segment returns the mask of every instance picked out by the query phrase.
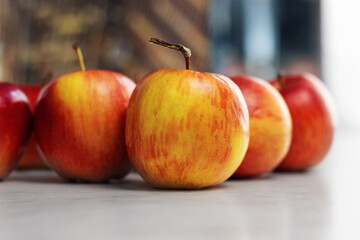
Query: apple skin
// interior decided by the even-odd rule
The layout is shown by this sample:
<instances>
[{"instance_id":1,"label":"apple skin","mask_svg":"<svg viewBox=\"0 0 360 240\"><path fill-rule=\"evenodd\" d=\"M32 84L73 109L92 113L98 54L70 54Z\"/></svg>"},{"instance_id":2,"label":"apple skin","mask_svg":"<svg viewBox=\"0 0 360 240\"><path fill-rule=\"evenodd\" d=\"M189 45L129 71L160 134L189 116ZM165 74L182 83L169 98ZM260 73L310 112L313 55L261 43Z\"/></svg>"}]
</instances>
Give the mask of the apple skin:
<instances>
[{"instance_id":1,"label":"apple skin","mask_svg":"<svg viewBox=\"0 0 360 240\"><path fill-rule=\"evenodd\" d=\"M277 80L274 80L270 83L277 88L283 97L291 113L293 125L293 135L291 145L288 153L277 169L281 171L300 171L314 166L321 162L327 154L331 146L333 138L336 119L335 106L333 99L325 86L317 77L308 73L303 74L283 76L284 84L282 88Z\"/></svg>"},{"instance_id":2,"label":"apple skin","mask_svg":"<svg viewBox=\"0 0 360 240\"><path fill-rule=\"evenodd\" d=\"M24 152L32 131L32 116L29 101L24 93L19 88L12 84L8 83L0 83L0 160L0 180L5 179L16 166Z\"/></svg>"},{"instance_id":3,"label":"apple skin","mask_svg":"<svg viewBox=\"0 0 360 240\"><path fill-rule=\"evenodd\" d=\"M277 90L267 82L263 80L251 77L240 76L230 77L243 93L249 111L250 119L250 137L249 146L243 161L232 177L233 178L245 178L256 177L274 170L278 166L285 156L289 149L292 135L292 123L290 114L287 105Z\"/></svg>"},{"instance_id":4,"label":"apple skin","mask_svg":"<svg viewBox=\"0 0 360 240\"><path fill-rule=\"evenodd\" d=\"M42 159L36 147L36 143L35 138L33 133L32 135L27 148L24 154L17 167L19 169L25 169L44 168L48 168ZM38 96L43 86L39 85L19 85L19 88L25 93L29 100L31 107L32 112L34 112L37 99Z\"/></svg>"},{"instance_id":5,"label":"apple skin","mask_svg":"<svg viewBox=\"0 0 360 240\"><path fill-rule=\"evenodd\" d=\"M132 94L127 111L126 126L126 145L130 160L135 168L145 181L154 187L163 188L197 189L216 185L228 179L240 165L247 149L249 138L249 119L247 107L240 90L230 79L219 74L204 73L188 70L162 69L149 74L142 79Z\"/></svg>"},{"instance_id":6,"label":"apple skin","mask_svg":"<svg viewBox=\"0 0 360 240\"><path fill-rule=\"evenodd\" d=\"M135 87L135 83L124 75L113 72L101 70L87 70L70 73L55 79L45 86L40 94L35 111L35 136L41 153L47 161L49 166L65 179L89 182L105 182L111 179L124 177L129 171L131 166L127 156L125 142L125 127L126 109L132 92Z\"/></svg>"}]
</instances>

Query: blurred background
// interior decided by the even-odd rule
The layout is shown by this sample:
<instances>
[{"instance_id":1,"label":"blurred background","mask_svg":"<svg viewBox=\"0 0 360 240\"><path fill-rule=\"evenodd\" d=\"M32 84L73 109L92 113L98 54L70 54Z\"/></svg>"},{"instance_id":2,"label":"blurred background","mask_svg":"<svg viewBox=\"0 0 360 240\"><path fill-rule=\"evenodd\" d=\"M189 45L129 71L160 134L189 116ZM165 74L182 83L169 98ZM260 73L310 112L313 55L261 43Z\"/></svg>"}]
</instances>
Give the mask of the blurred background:
<instances>
[{"instance_id":1,"label":"blurred background","mask_svg":"<svg viewBox=\"0 0 360 240\"><path fill-rule=\"evenodd\" d=\"M288 73L311 72L318 76L328 85L336 100L341 124L351 129L360 129L360 110L357 106L360 102L360 78L360 68L357 63L358 55L360 51L360 30L353 25L360 20L360 2L347 0L198 0L83 0L0 0L0 80L18 83L41 83L50 76L56 77L79 69L72 45L75 41L79 42L82 48L87 69L105 69L124 73L137 82L147 73L160 68L184 68L184 61L179 53L149 44L147 39L154 37L177 43L181 43L192 49L191 66L192 70L216 72L228 75L246 74L266 79L274 78L280 69Z\"/></svg>"}]
</instances>

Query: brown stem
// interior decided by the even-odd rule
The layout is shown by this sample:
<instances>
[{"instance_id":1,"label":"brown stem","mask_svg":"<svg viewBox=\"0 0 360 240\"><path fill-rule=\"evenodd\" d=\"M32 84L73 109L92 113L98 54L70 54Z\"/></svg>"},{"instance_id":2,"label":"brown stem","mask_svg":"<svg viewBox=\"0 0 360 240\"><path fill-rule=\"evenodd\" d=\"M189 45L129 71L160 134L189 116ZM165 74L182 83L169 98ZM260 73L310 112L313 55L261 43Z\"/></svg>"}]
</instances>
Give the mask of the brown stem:
<instances>
[{"instance_id":1,"label":"brown stem","mask_svg":"<svg viewBox=\"0 0 360 240\"><path fill-rule=\"evenodd\" d=\"M81 71L85 71L85 66L83 57L81 49L78 43L76 41L73 45L73 48L76 52L77 56Z\"/></svg>"},{"instance_id":2,"label":"brown stem","mask_svg":"<svg viewBox=\"0 0 360 240\"><path fill-rule=\"evenodd\" d=\"M284 77L284 72L280 70L278 73L277 78L277 80L280 86L280 90L283 90L285 86Z\"/></svg>"},{"instance_id":3,"label":"brown stem","mask_svg":"<svg viewBox=\"0 0 360 240\"><path fill-rule=\"evenodd\" d=\"M180 44L177 44L169 43L165 41L155 38L150 38L149 42L165 47L176 50L182 53L185 59L185 63L187 71L188 70L190 70L190 62L191 50L188 48Z\"/></svg>"}]
</instances>

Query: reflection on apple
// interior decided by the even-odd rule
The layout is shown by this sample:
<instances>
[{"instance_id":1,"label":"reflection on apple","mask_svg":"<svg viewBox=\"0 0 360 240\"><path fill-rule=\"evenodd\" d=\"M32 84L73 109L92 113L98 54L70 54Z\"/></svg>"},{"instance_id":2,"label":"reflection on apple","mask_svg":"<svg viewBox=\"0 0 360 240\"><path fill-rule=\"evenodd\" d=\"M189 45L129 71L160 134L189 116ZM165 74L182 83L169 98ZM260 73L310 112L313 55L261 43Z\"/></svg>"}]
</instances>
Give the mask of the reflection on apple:
<instances>
[{"instance_id":1,"label":"reflection on apple","mask_svg":"<svg viewBox=\"0 0 360 240\"><path fill-rule=\"evenodd\" d=\"M24 152L32 131L32 116L29 101L25 94L17 87L15 85L7 83L0 83L0 160L0 180L5 179L16 166L18 163Z\"/></svg>"}]
</instances>

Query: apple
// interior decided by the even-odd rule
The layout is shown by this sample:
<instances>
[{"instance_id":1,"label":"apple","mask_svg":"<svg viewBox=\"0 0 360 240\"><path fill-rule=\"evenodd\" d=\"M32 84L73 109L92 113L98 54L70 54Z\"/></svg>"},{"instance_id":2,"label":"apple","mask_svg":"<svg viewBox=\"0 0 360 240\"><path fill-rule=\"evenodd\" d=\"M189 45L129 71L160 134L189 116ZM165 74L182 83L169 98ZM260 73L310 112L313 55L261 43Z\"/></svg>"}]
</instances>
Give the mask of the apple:
<instances>
[{"instance_id":1,"label":"apple","mask_svg":"<svg viewBox=\"0 0 360 240\"><path fill-rule=\"evenodd\" d=\"M189 70L190 64L190 50L179 44L171 44L158 39L150 39L151 42L180 51L185 56L186 70L163 69L150 73L142 79L135 89L131 97L127 111L125 136L127 149L130 160L134 167L146 182L155 187L165 188L197 189L216 185L228 179L240 165L247 149L249 138L249 117L245 101L239 88L228 78L219 74L193 71Z\"/></svg>"},{"instance_id":2,"label":"apple","mask_svg":"<svg viewBox=\"0 0 360 240\"><path fill-rule=\"evenodd\" d=\"M44 168L47 168L46 164L42 161L41 157L36 147L36 143L34 135L32 134L27 148L24 154L17 167L20 169ZM19 88L25 93L28 98L30 102L32 112L34 112L35 107L37 98L43 86L39 85L19 85Z\"/></svg>"},{"instance_id":3,"label":"apple","mask_svg":"<svg viewBox=\"0 0 360 240\"><path fill-rule=\"evenodd\" d=\"M333 138L336 118L334 102L329 92L323 83L315 76L306 72L305 74L281 76L271 82L279 91L283 97L290 111L292 117L293 127L293 136L289 151L280 165L277 170L288 171L297 171L306 169L314 166L321 162L328 152L331 146Z\"/></svg>"},{"instance_id":4,"label":"apple","mask_svg":"<svg viewBox=\"0 0 360 240\"><path fill-rule=\"evenodd\" d=\"M8 83L0 83L0 160L0 180L5 179L16 166L24 152L32 131L32 116L29 101L24 93L19 88L12 84Z\"/></svg>"},{"instance_id":5,"label":"apple","mask_svg":"<svg viewBox=\"0 0 360 240\"><path fill-rule=\"evenodd\" d=\"M129 171L131 166L127 156L125 144L125 121L126 109L132 92L135 87L135 83L123 74L102 70L86 70L83 61L81 51L78 45L74 43L74 48L78 55L81 71L70 73L53 80L45 86L40 94L35 111L35 136L41 153L45 158L49 166L65 179L89 182L105 182L109 180L124 177Z\"/></svg>"},{"instance_id":6,"label":"apple","mask_svg":"<svg viewBox=\"0 0 360 240\"><path fill-rule=\"evenodd\" d=\"M264 80L251 77L240 76L230 77L241 90L245 99L249 111L250 119L250 137L249 146L243 161L232 177L233 178L246 178L259 176L269 172L276 168L284 158L289 149L292 135L292 125L290 113L285 102L277 90L270 84Z\"/></svg>"}]
</instances>

